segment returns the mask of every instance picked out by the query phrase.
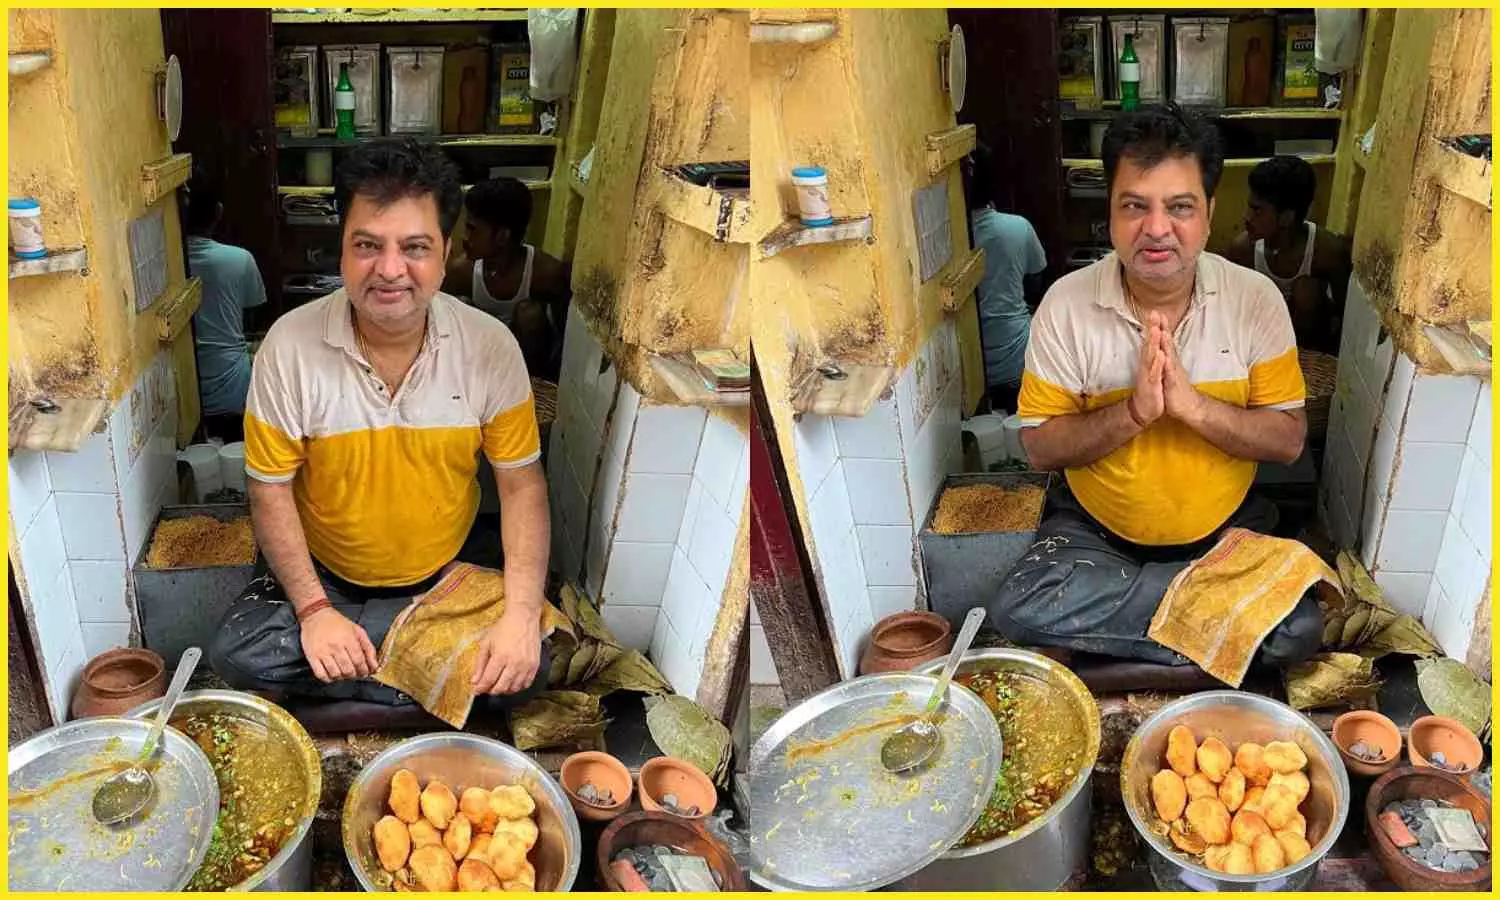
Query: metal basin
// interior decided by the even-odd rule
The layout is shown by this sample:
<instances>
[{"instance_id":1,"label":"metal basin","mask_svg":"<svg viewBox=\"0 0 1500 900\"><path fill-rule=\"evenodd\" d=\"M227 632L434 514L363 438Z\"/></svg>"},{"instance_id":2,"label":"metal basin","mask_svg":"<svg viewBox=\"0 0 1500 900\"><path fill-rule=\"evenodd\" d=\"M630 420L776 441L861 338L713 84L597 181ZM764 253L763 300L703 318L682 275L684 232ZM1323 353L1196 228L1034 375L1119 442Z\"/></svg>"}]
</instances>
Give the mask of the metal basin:
<instances>
[{"instance_id":1,"label":"metal basin","mask_svg":"<svg viewBox=\"0 0 1500 900\"><path fill-rule=\"evenodd\" d=\"M1047 656L1012 648L990 648L966 652L958 669L959 674L990 671L1019 671L1043 681L1072 704L1081 721L1087 746L1077 775L1051 808L1016 831L977 845L951 850L896 885L896 889L918 891L1055 891L1086 868L1091 840L1091 776L1098 757L1101 737L1099 710L1091 693L1074 673ZM937 675L946 661L942 658L915 670L919 674Z\"/></svg>"},{"instance_id":2,"label":"metal basin","mask_svg":"<svg viewBox=\"0 0 1500 900\"><path fill-rule=\"evenodd\" d=\"M529 857L536 870L536 891L570 891L580 868L582 839L577 817L560 785L529 756L499 741L459 732L425 734L390 746L367 764L351 785L342 811L342 834L345 853L355 875L366 892L388 890L391 879L380 867L373 846L372 831L376 822L385 814L391 778L399 769L409 769L424 786L433 777L445 782L457 795L466 787L492 788L502 784L521 784L527 788L535 802L539 838Z\"/></svg>"},{"instance_id":3,"label":"metal basin","mask_svg":"<svg viewBox=\"0 0 1500 900\"><path fill-rule=\"evenodd\" d=\"M231 690L201 690L183 693L173 713L174 717L217 713L236 717L260 725L295 749L304 785L303 808L295 829L281 849L263 868L230 890L276 892L312 890L312 846L310 834L322 788L322 773L319 754L309 735L291 715L279 706L250 694ZM142 719L154 716L161 700L153 700L130 711L128 717Z\"/></svg>"},{"instance_id":4,"label":"metal basin","mask_svg":"<svg viewBox=\"0 0 1500 900\"><path fill-rule=\"evenodd\" d=\"M1165 891L1294 891L1304 889L1314 877L1318 863L1329 852L1345 825L1351 800L1347 772L1333 743L1311 720L1282 703L1258 695L1228 690L1201 693L1185 697L1160 709L1139 727L1127 745L1121 764L1121 790L1127 813L1141 839L1150 846L1150 870L1159 889ZM1290 741L1296 743L1306 755L1310 794L1300 808L1307 822L1311 853L1299 863L1271 874L1239 876L1213 872L1175 849L1168 840L1153 833L1147 826L1156 819L1149 788L1150 778L1164 766L1168 731L1178 724L1191 728L1198 742L1213 735L1233 749L1246 742Z\"/></svg>"}]
</instances>

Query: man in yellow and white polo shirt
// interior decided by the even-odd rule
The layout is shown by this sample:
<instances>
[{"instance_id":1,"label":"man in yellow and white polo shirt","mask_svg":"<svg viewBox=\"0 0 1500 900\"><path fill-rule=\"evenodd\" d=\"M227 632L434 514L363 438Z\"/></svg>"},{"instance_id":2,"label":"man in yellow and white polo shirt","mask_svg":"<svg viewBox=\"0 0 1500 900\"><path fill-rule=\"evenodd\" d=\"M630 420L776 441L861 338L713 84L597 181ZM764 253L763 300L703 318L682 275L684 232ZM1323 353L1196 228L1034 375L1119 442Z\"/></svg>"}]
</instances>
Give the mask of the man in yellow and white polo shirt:
<instances>
[{"instance_id":1,"label":"man in yellow and white polo shirt","mask_svg":"<svg viewBox=\"0 0 1500 900\"><path fill-rule=\"evenodd\" d=\"M439 291L462 196L458 170L439 148L406 139L361 144L341 164L335 193L343 218L341 269L345 288L281 316L256 355L245 421L248 490L263 570L231 608L210 649L211 666L234 687L286 695L403 703L406 699L368 678L377 665L376 648L408 599L429 589L459 552L474 521L480 497L476 474L480 449L491 465L502 506L506 584L505 613L481 638L476 693L515 696L537 690L545 673L539 634L549 542L548 506L529 377L516 341L503 323Z\"/></svg>"},{"instance_id":2,"label":"man in yellow and white polo shirt","mask_svg":"<svg viewBox=\"0 0 1500 900\"><path fill-rule=\"evenodd\" d=\"M1269 533L1276 525L1276 508L1250 491L1259 461L1289 463L1300 457L1305 439L1304 388L1287 307L1272 281L1205 251L1222 154L1214 127L1171 107L1149 109L1116 120L1103 140L1113 254L1063 278L1050 289L1033 320L1019 400L1025 449L1035 469L1061 470L1065 477L1048 498L1035 547L1008 576L989 610L997 628L1012 640L1171 664L1186 660L1146 636L1150 622L1172 578L1209 549L1228 526ZM1321 637L1321 612L1310 594L1260 645L1261 662L1282 666L1316 653Z\"/></svg>"}]
</instances>

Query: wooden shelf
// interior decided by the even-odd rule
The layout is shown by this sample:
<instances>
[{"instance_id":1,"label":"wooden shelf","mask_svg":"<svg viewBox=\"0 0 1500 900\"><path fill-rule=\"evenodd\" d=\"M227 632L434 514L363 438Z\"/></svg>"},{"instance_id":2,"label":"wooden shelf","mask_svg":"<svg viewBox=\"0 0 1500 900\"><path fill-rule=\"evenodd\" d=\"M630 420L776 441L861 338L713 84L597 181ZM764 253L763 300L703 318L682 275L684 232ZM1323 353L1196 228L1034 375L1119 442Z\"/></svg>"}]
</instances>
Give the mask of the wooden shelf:
<instances>
[{"instance_id":1,"label":"wooden shelf","mask_svg":"<svg viewBox=\"0 0 1500 900\"><path fill-rule=\"evenodd\" d=\"M667 218L696 230L719 242L742 244L751 242L747 233L751 222L750 204L748 191L726 192L695 184L670 173L660 173L657 187L656 206Z\"/></svg>"},{"instance_id":2,"label":"wooden shelf","mask_svg":"<svg viewBox=\"0 0 1500 900\"><path fill-rule=\"evenodd\" d=\"M941 280L940 292L944 312L955 313L976 289L983 278L986 258L984 249L974 248L953 270L950 274Z\"/></svg>"},{"instance_id":3,"label":"wooden shelf","mask_svg":"<svg viewBox=\"0 0 1500 900\"><path fill-rule=\"evenodd\" d=\"M202 295L202 282L200 278L194 277L186 280L173 296L157 304L158 308L156 314L158 340L163 343L172 343L185 330L201 303Z\"/></svg>"},{"instance_id":4,"label":"wooden shelf","mask_svg":"<svg viewBox=\"0 0 1500 900\"><path fill-rule=\"evenodd\" d=\"M1190 112L1220 120L1321 120L1335 121L1343 119L1343 110L1312 107L1231 107L1218 109L1190 108ZM1117 108L1106 108L1095 110L1062 110L1059 117L1064 121L1094 121L1109 120L1124 114Z\"/></svg>"},{"instance_id":5,"label":"wooden shelf","mask_svg":"<svg viewBox=\"0 0 1500 900\"><path fill-rule=\"evenodd\" d=\"M870 215L864 217L836 219L833 224L825 226L805 226L797 219L788 220L763 238L759 244L764 257L769 258L793 247L845 242L868 241L873 236L873 219Z\"/></svg>"},{"instance_id":6,"label":"wooden shelf","mask_svg":"<svg viewBox=\"0 0 1500 900\"><path fill-rule=\"evenodd\" d=\"M81 274L87 274L88 264L87 250L83 248L52 250L46 257L35 259L20 259L12 256L9 261L9 280L21 278L77 271Z\"/></svg>"},{"instance_id":7,"label":"wooden shelf","mask_svg":"<svg viewBox=\"0 0 1500 900\"><path fill-rule=\"evenodd\" d=\"M1447 191L1479 204L1488 209L1491 205L1491 162L1462 152L1446 143L1431 138L1433 144L1430 155L1430 175Z\"/></svg>"},{"instance_id":8,"label":"wooden shelf","mask_svg":"<svg viewBox=\"0 0 1500 900\"><path fill-rule=\"evenodd\" d=\"M8 445L11 450L20 449L34 451L77 452L88 436L102 428L109 409L108 400L101 398L59 398L53 401L38 401L46 406L42 410L29 403L11 415Z\"/></svg>"},{"instance_id":9,"label":"wooden shelf","mask_svg":"<svg viewBox=\"0 0 1500 900\"><path fill-rule=\"evenodd\" d=\"M559 143L555 135L525 134L417 134L397 135L364 135L351 140L339 139L331 135L320 135L316 137L292 137L283 135L278 137L278 147L282 149L328 149L349 148L365 142L386 138L413 138L422 142L429 142L451 148L545 147L555 147Z\"/></svg>"},{"instance_id":10,"label":"wooden shelf","mask_svg":"<svg viewBox=\"0 0 1500 900\"><path fill-rule=\"evenodd\" d=\"M751 42L762 44L786 44L809 45L825 42L833 38L837 32L836 22L831 20L810 20L794 22L769 22L751 21Z\"/></svg>"},{"instance_id":11,"label":"wooden shelf","mask_svg":"<svg viewBox=\"0 0 1500 900\"><path fill-rule=\"evenodd\" d=\"M412 8L366 13L355 10L311 13L301 12L278 12L272 14L272 24L393 24L519 22L527 22L527 9L426 9Z\"/></svg>"},{"instance_id":12,"label":"wooden shelf","mask_svg":"<svg viewBox=\"0 0 1500 900\"><path fill-rule=\"evenodd\" d=\"M10 52L8 60L8 73L10 77L17 77L31 74L49 66L52 62L52 53L48 50L26 52Z\"/></svg>"},{"instance_id":13,"label":"wooden shelf","mask_svg":"<svg viewBox=\"0 0 1500 900\"><path fill-rule=\"evenodd\" d=\"M1103 169L1103 159L1085 158L1061 158L1060 163L1063 168L1074 168ZM1253 158L1231 158L1224 161L1225 168L1251 168L1265 161L1270 157L1255 157ZM1336 155L1332 153L1321 153L1317 154L1297 154L1311 165L1322 165L1333 164L1336 160Z\"/></svg>"},{"instance_id":14,"label":"wooden shelf","mask_svg":"<svg viewBox=\"0 0 1500 900\"><path fill-rule=\"evenodd\" d=\"M793 386L791 404L795 413L857 418L863 416L872 408L879 398L895 381L897 370L892 366L852 365L835 364L844 377L834 378L824 374L822 367L807 373Z\"/></svg>"},{"instance_id":15,"label":"wooden shelf","mask_svg":"<svg viewBox=\"0 0 1500 900\"><path fill-rule=\"evenodd\" d=\"M148 206L167 196L190 179L192 171L192 156L187 153L178 153L142 165L141 176L141 183L143 195Z\"/></svg>"},{"instance_id":16,"label":"wooden shelf","mask_svg":"<svg viewBox=\"0 0 1500 900\"><path fill-rule=\"evenodd\" d=\"M974 150L977 144L977 133L976 126L972 124L962 124L953 128L927 134L925 138L925 145L928 175L936 179L956 162Z\"/></svg>"}]
</instances>

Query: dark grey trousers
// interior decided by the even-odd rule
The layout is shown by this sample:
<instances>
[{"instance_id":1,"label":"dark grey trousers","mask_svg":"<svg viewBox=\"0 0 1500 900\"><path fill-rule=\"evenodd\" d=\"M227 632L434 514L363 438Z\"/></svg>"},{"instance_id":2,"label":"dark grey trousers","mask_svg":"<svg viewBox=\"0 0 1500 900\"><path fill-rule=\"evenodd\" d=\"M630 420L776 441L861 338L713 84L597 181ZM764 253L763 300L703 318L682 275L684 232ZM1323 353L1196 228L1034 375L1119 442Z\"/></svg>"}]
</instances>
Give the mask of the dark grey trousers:
<instances>
[{"instance_id":1,"label":"dark grey trousers","mask_svg":"<svg viewBox=\"0 0 1500 900\"><path fill-rule=\"evenodd\" d=\"M1086 511L1061 481L1049 491L1035 544L1012 570L986 610L992 626L1011 641L1172 665L1187 664L1188 659L1147 637L1150 622L1172 579L1216 544L1225 529L1236 527L1271 534L1277 523L1277 509L1268 501L1253 492L1215 533L1195 544L1164 547L1136 545L1114 534ZM1261 644L1258 659L1264 666L1283 667L1309 658L1319 650L1323 627L1322 612L1311 590Z\"/></svg>"},{"instance_id":2,"label":"dark grey trousers","mask_svg":"<svg viewBox=\"0 0 1500 900\"><path fill-rule=\"evenodd\" d=\"M393 706L414 703L408 696L369 678L323 683L316 678L304 654L294 608L275 577L262 560L257 563L256 575L227 613L209 647L209 662L215 673L233 688L282 696L374 702ZM437 576L415 585L398 588L366 588L343 581L316 562L315 568L329 600L338 611L363 628L378 651L397 615L419 594L426 592L439 580ZM544 640L538 674L529 688L513 695L490 695L476 699L476 708L493 709L519 705L543 690L549 668L548 647Z\"/></svg>"}]
</instances>

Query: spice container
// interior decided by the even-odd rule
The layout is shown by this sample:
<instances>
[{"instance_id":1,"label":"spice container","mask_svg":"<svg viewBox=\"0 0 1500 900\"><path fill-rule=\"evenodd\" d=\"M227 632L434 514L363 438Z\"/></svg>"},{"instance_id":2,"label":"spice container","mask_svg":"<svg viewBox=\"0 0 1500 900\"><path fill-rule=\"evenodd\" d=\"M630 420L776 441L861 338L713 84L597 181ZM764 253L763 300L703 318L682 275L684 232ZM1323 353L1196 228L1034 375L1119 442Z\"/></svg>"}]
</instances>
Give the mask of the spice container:
<instances>
[{"instance_id":1,"label":"spice container","mask_svg":"<svg viewBox=\"0 0 1500 900\"><path fill-rule=\"evenodd\" d=\"M1112 43L1111 59L1118 59L1127 34L1132 36L1132 44L1139 61L1139 101L1144 102L1160 102L1164 95L1165 77L1165 57L1163 51L1165 40L1165 17L1161 15L1132 15L1128 16L1112 16L1108 19ZM1119 79L1115 76L1111 89L1111 98L1120 99Z\"/></svg>"},{"instance_id":2,"label":"spice container","mask_svg":"<svg viewBox=\"0 0 1500 900\"><path fill-rule=\"evenodd\" d=\"M379 77L380 49L379 44L341 44L323 46L325 84L327 93L322 108L325 121L333 122L336 118L332 102L339 76L341 64L347 64L349 78L354 90L354 128L358 135L378 135L380 131L381 86Z\"/></svg>"},{"instance_id":3,"label":"spice container","mask_svg":"<svg viewBox=\"0 0 1500 900\"><path fill-rule=\"evenodd\" d=\"M389 107L387 121L387 134L440 134L443 79L444 47L438 46L402 46L386 48L389 77Z\"/></svg>"},{"instance_id":4,"label":"spice container","mask_svg":"<svg viewBox=\"0 0 1500 900\"><path fill-rule=\"evenodd\" d=\"M1174 76L1172 99L1184 105L1224 106L1226 100L1229 20L1224 18L1190 17L1172 19Z\"/></svg>"},{"instance_id":5,"label":"spice container","mask_svg":"<svg viewBox=\"0 0 1500 900\"><path fill-rule=\"evenodd\" d=\"M495 59L497 72L494 107L492 113L492 130L511 133L528 133L536 130L535 115L535 105L530 95L530 50L524 45L500 45L495 48Z\"/></svg>"},{"instance_id":6,"label":"spice container","mask_svg":"<svg viewBox=\"0 0 1500 900\"><path fill-rule=\"evenodd\" d=\"M1320 78L1316 63L1316 21L1311 15L1288 15L1277 17L1279 57L1276 75L1277 86L1275 104L1283 106L1318 106Z\"/></svg>"},{"instance_id":7,"label":"spice container","mask_svg":"<svg viewBox=\"0 0 1500 900\"><path fill-rule=\"evenodd\" d=\"M23 259L33 259L44 258L47 254L42 232L41 209L39 202L31 198L18 198L8 200L10 239L12 253L17 257Z\"/></svg>"},{"instance_id":8,"label":"spice container","mask_svg":"<svg viewBox=\"0 0 1500 900\"><path fill-rule=\"evenodd\" d=\"M792 171L792 182L796 190L799 208L800 221L805 226L813 227L831 225L833 221L828 196L828 182L826 172L821 166L796 167Z\"/></svg>"},{"instance_id":9,"label":"spice container","mask_svg":"<svg viewBox=\"0 0 1500 900\"><path fill-rule=\"evenodd\" d=\"M1061 21L1058 34L1059 99L1071 101L1083 108L1097 108L1104 95L1103 61L1102 57L1104 41L1102 16L1065 18Z\"/></svg>"},{"instance_id":10,"label":"spice container","mask_svg":"<svg viewBox=\"0 0 1500 900\"><path fill-rule=\"evenodd\" d=\"M277 128L285 131L292 137L316 138L319 125L319 84L316 76L318 50L317 46L289 46L281 49L275 64L275 75L272 86L275 122Z\"/></svg>"}]
</instances>

